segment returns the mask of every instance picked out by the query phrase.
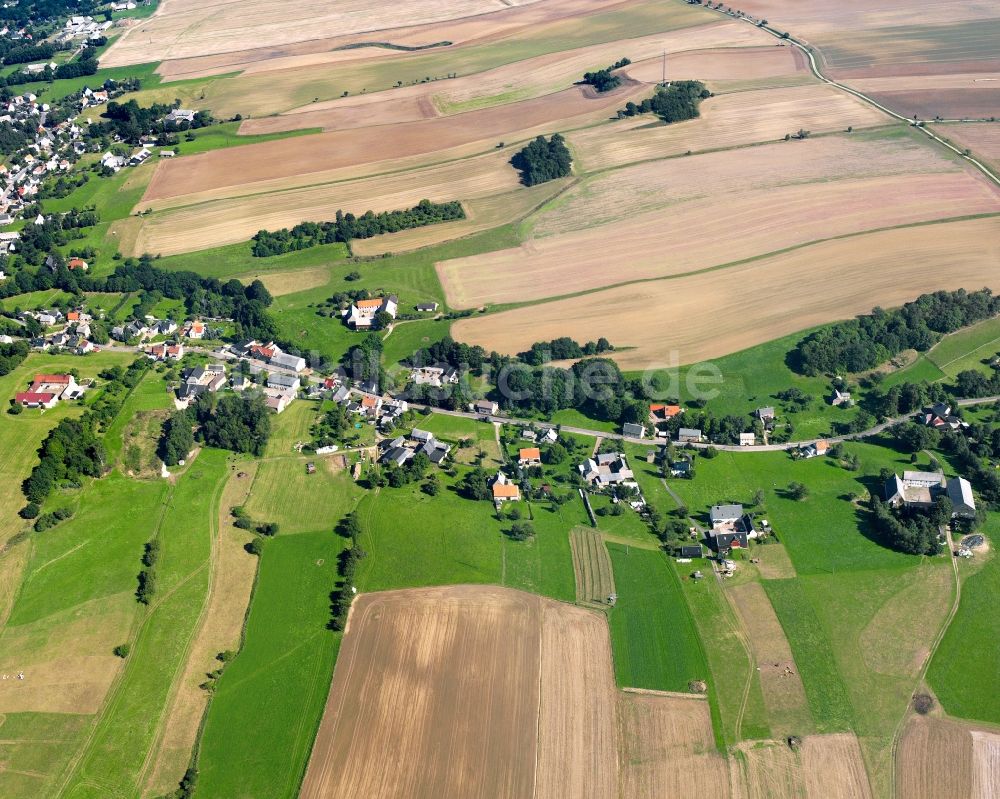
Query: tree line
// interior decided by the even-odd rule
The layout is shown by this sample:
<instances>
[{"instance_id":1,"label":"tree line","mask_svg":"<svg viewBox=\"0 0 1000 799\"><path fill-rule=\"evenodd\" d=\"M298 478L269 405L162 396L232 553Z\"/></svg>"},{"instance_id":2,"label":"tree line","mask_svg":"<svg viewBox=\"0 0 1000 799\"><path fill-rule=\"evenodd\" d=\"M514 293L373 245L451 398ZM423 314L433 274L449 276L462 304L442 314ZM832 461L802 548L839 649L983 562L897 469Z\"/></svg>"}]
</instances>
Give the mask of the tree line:
<instances>
[{"instance_id":1,"label":"tree line","mask_svg":"<svg viewBox=\"0 0 1000 799\"><path fill-rule=\"evenodd\" d=\"M925 294L895 310L885 310L877 306L871 313L825 327L804 338L791 353L790 360L794 370L806 375L843 372L862 372L876 367L909 348L922 352L931 348L943 335L1000 314L1000 298L994 297L989 289L970 292L960 289L952 292L942 291Z\"/></svg>"},{"instance_id":2,"label":"tree line","mask_svg":"<svg viewBox=\"0 0 1000 799\"><path fill-rule=\"evenodd\" d=\"M550 360L564 360L592 356L615 350L613 346L606 338L602 337L595 342L588 342L582 346L570 337L561 337L550 341L534 343L528 351L519 353L518 357L524 362L534 366L538 366Z\"/></svg>"},{"instance_id":3,"label":"tree line","mask_svg":"<svg viewBox=\"0 0 1000 799\"><path fill-rule=\"evenodd\" d=\"M700 115L699 107L701 101L713 95L700 81L676 81L665 87L658 87L652 97L645 99L638 105L631 101L627 103L624 109L618 112L619 119L652 112L667 123L671 123L696 118Z\"/></svg>"},{"instance_id":4,"label":"tree line","mask_svg":"<svg viewBox=\"0 0 1000 799\"><path fill-rule=\"evenodd\" d=\"M460 202L455 201L436 203L423 199L413 208L376 213L370 210L359 217L338 209L334 222L303 222L290 229L285 228L277 231L260 230L253 238L251 250L254 257L266 257L338 242L349 244L353 239L364 239L379 235L465 218L465 213Z\"/></svg>"}]
</instances>

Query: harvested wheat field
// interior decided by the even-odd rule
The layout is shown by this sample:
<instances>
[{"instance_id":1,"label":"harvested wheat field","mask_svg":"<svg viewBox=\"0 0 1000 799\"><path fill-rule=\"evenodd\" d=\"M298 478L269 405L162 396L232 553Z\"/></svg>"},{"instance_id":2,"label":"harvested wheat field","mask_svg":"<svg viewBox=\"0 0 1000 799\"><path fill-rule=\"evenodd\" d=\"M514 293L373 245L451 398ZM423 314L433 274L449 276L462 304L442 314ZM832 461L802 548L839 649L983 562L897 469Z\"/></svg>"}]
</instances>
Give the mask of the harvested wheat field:
<instances>
[{"instance_id":1,"label":"harvested wheat field","mask_svg":"<svg viewBox=\"0 0 1000 799\"><path fill-rule=\"evenodd\" d=\"M947 720L914 715L909 720L900 740L896 765L896 776L900 799L966 799L973 796L972 787L974 766L973 739L967 726Z\"/></svg>"},{"instance_id":2,"label":"harvested wheat field","mask_svg":"<svg viewBox=\"0 0 1000 799\"><path fill-rule=\"evenodd\" d=\"M726 759L715 751L708 703L699 697L661 696L628 692L622 695L619 706L620 741L619 766L621 773L621 796L631 799L659 799L663 797L723 797L728 795L729 769Z\"/></svg>"},{"instance_id":3,"label":"harvested wheat field","mask_svg":"<svg viewBox=\"0 0 1000 799\"><path fill-rule=\"evenodd\" d=\"M530 234L536 238L590 228L596 223L620 222L647 212L667 208L680 209L687 202L713 196L726 205L734 195L751 194L797 185L897 176L961 173L966 171L958 160L916 138L857 134L769 144L747 149L696 155L677 159L663 159L587 176L555 202L544 207L530 218ZM773 204L761 194L761 206ZM872 227L880 227L877 216L872 218ZM870 205L859 195L858 206ZM978 176L978 172L968 170L969 176Z\"/></svg>"},{"instance_id":4,"label":"harvested wheat field","mask_svg":"<svg viewBox=\"0 0 1000 799\"><path fill-rule=\"evenodd\" d=\"M977 730L973 730L971 734L973 741L974 766L972 784L972 796L976 799L995 799L1000 789L1000 734L986 732Z\"/></svg>"},{"instance_id":5,"label":"harvested wheat field","mask_svg":"<svg viewBox=\"0 0 1000 799\"><path fill-rule=\"evenodd\" d=\"M945 119L960 119L968 117L974 119L986 119L1000 115L1000 84L995 88L958 89L948 91L932 90L896 91L872 93L870 96L879 103L907 117L917 117L921 119L931 119L938 117Z\"/></svg>"},{"instance_id":6,"label":"harvested wheat field","mask_svg":"<svg viewBox=\"0 0 1000 799\"><path fill-rule=\"evenodd\" d=\"M510 155L499 151L481 157L408 172L395 173L352 181L195 203L174 209L169 206L198 198L172 198L163 203L140 202L142 209L167 205L167 209L144 217L131 251L172 254L249 240L258 230L288 227L303 221L324 221L334 219L337 209L359 214L369 210L378 212L412 207L424 198L433 201L467 200L507 193L517 194L519 189L518 173L507 162Z\"/></svg>"},{"instance_id":7,"label":"harvested wheat field","mask_svg":"<svg viewBox=\"0 0 1000 799\"><path fill-rule=\"evenodd\" d=\"M629 4L629 0L545 0L537 3L517 4L488 13L423 24L406 23L389 31L344 34L336 30L321 38L312 37L299 42L274 46L256 46L225 53L169 59L160 64L157 71L166 80L184 79L242 70L247 74L259 71L285 70L298 66L315 66L335 61L406 56L406 52L376 47L357 47L378 40L390 39L393 45L417 47L448 40L457 46L509 37L525 30L568 18L577 19Z\"/></svg>"},{"instance_id":8,"label":"harvested wheat field","mask_svg":"<svg viewBox=\"0 0 1000 799\"><path fill-rule=\"evenodd\" d=\"M1000 289L1000 219L995 217L875 232L817 244L738 266L674 279L643 282L495 314L460 320L451 327L455 339L508 353L527 350L535 341L567 336L586 341L604 335L617 346L636 348L613 356L624 368L639 369L662 364L674 353L682 363L693 363L744 349L806 328L869 311L873 305L896 306L923 292L975 285Z\"/></svg>"},{"instance_id":9,"label":"harvested wheat field","mask_svg":"<svg viewBox=\"0 0 1000 799\"><path fill-rule=\"evenodd\" d=\"M689 152L701 152L777 140L803 129L816 133L877 126L890 121L884 114L854 98L825 86L808 86L741 92L716 96L701 103L701 118L668 125L643 117L629 119L609 125L573 132L567 136L579 164L586 172Z\"/></svg>"},{"instance_id":10,"label":"harvested wheat field","mask_svg":"<svg viewBox=\"0 0 1000 799\"><path fill-rule=\"evenodd\" d=\"M583 604L596 604L606 607L608 599L615 591L614 577L610 557L604 543L601 533L597 530L585 528L577 528L570 531L570 539L575 577L577 601Z\"/></svg>"},{"instance_id":11,"label":"harvested wheat field","mask_svg":"<svg viewBox=\"0 0 1000 799\"><path fill-rule=\"evenodd\" d=\"M749 639L759 672L760 680L772 733L777 738L783 738L791 734L803 735L814 729L803 685L788 642L777 616L761 584L753 582L727 589L731 594Z\"/></svg>"},{"instance_id":12,"label":"harvested wheat field","mask_svg":"<svg viewBox=\"0 0 1000 799\"><path fill-rule=\"evenodd\" d=\"M326 37L425 24L501 11L513 5L525 5L536 0L454 0L450 2L417 2L406 0L388 5L374 5L368 0L343 0L334 5L318 0L285 0L278 4L264 0L166 0L154 16L130 28L108 51L102 59L103 66L118 66L241 51L251 42L256 47L272 47Z\"/></svg>"},{"instance_id":13,"label":"harvested wheat field","mask_svg":"<svg viewBox=\"0 0 1000 799\"><path fill-rule=\"evenodd\" d=\"M259 182L324 172L332 169L432 153L476 142L480 150L493 148L505 136L517 140L552 131L553 127L566 129L603 119L638 93L636 84L626 83L617 89L598 96L588 88L574 87L547 97L452 116L395 125L392 137L378 137L378 147L373 146L373 131L365 129L348 130L284 139L211 152L160 163L144 199L148 201L198 193L226 187L241 187L245 192Z\"/></svg>"},{"instance_id":14,"label":"harvested wheat field","mask_svg":"<svg viewBox=\"0 0 1000 799\"><path fill-rule=\"evenodd\" d=\"M935 133L949 140L957 146L969 149L973 155L992 165L995 169L1000 169L1000 123L968 123L970 124L932 126Z\"/></svg>"},{"instance_id":15,"label":"harvested wheat field","mask_svg":"<svg viewBox=\"0 0 1000 799\"><path fill-rule=\"evenodd\" d=\"M984 179L967 172L932 175L911 175L795 185L694 200L664 209L638 214L621 222L528 241L516 248L441 262L437 271L450 305L458 309L542 299L631 282L692 273L827 239L883 228L1000 211L997 192ZM609 269L607 242L610 234L616 238L614 269Z\"/></svg>"},{"instance_id":16,"label":"harvested wheat field","mask_svg":"<svg viewBox=\"0 0 1000 799\"><path fill-rule=\"evenodd\" d=\"M774 46L772 37L767 36L760 46L754 47L719 49L704 49L695 51L675 53L671 50L667 62L668 78L672 80L692 79L705 81L728 80L746 80L796 74L808 71L805 58L798 49L788 45ZM662 79L662 61L655 58L627 68L630 77L644 82L657 83Z\"/></svg>"},{"instance_id":17,"label":"harvested wheat field","mask_svg":"<svg viewBox=\"0 0 1000 799\"><path fill-rule=\"evenodd\" d=\"M739 773L733 795L751 799L870 799L872 794L857 738L852 733L806 736L798 750L793 752L784 742L743 743L735 756L734 775Z\"/></svg>"},{"instance_id":18,"label":"harvested wheat field","mask_svg":"<svg viewBox=\"0 0 1000 799\"><path fill-rule=\"evenodd\" d=\"M607 624L604 615L532 595L497 587L454 586L364 595L355 601L334 675L330 696L301 792L303 799L320 799L358 795L369 797L460 797L559 799L570 796L585 799L658 799L667 795L728 796L728 764L715 750L708 704L703 698L622 693L615 690Z\"/></svg>"}]
</instances>

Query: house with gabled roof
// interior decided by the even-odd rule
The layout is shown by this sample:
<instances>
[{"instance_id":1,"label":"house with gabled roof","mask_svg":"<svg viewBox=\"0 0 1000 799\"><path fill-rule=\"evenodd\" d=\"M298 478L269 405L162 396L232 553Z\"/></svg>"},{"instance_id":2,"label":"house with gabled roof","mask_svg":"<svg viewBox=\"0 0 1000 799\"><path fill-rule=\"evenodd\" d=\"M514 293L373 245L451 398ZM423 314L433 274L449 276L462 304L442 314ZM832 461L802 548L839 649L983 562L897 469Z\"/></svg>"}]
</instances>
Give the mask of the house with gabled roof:
<instances>
[{"instance_id":1,"label":"house with gabled roof","mask_svg":"<svg viewBox=\"0 0 1000 799\"><path fill-rule=\"evenodd\" d=\"M518 462L521 467L531 467L541 465L541 453L539 447L529 447L519 449L519 458Z\"/></svg>"},{"instance_id":2,"label":"house with gabled roof","mask_svg":"<svg viewBox=\"0 0 1000 799\"><path fill-rule=\"evenodd\" d=\"M649 421L655 424L667 421L684 412L684 410L681 406L674 404L658 404L649 404Z\"/></svg>"},{"instance_id":3,"label":"house with gabled roof","mask_svg":"<svg viewBox=\"0 0 1000 799\"><path fill-rule=\"evenodd\" d=\"M748 548L750 538L757 538L757 532L751 515L744 512L742 504L720 504L712 506L709 515L711 525L708 534L710 543L718 551L733 548Z\"/></svg>"},{"instance_id":4,"label":"house with gabled roof","mask_svg":"<svg viewBox=\"0 0 1000 799\"><path fill-rule=\"evenodd\" d=\"M629 467L624 453L599 453L578 466L578 470L586 482L598 487L605 487L624 484L634 484L634 473Z\"/></svg>"},{"instance_id":5,"label":"house with gabled roof","mask_svg":"<svg viewBox=\"0 0 1000 799\"><path fill-rule=\"evenodd\" d=\"M386 297L358 300L351 305L347 313L347 324L354 329L368 329L373 326L376 316L383 312L389 314L391 318L395 319L398 312L398 299L394 294Z\"/></svg>"},{"instance_id":6,"label":"house with gabled roof","mask_svg":"<svg viewBox=\"0 0 1000 799\"><path fill-rule=\"evenodd\" d=\"M519 487L516 483L512 481L501 471L497 475L492 482L491 488L494 504L499 507L502 504L511 501L519 501L521 497Z\"/></svg>"}]
</instances>

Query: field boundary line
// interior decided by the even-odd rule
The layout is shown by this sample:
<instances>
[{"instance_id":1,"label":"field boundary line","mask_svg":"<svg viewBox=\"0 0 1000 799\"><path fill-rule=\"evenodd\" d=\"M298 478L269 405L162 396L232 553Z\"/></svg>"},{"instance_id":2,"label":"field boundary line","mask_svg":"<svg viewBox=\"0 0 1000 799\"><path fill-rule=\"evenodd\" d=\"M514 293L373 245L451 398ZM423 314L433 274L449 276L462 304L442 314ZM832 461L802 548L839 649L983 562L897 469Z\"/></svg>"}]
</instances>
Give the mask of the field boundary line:
<instances>
[{"instance_id":1,"label":"field boundary line","mask_svg":"<svg viewBox=\"0 0 1000 799\"><path fill-rule=\"evenodd\" d=\"M572 299L615 289L643 284L678 280L736 268L823 244L898 230L906 230L937 225L953 224L988 219L1000 218L1000 212L988 212L980 214L974 214L943 218L871 229L808 241L777 250L763 253L735 261L714 265L677 274L634 279L580 291L520 302L488 304L489 309L486 315L501 313L505 311L529 307L535 307L558 301Z\"/></svg>"},{"instance_id":2,"label":"field boundary line","mask_svg":"<svg viewBox=\"0 0 1000 799\"><path fill-rule=\"evenodd\" d=\"M620 687L620 691L627 694L644 695L685 699L704 702L708 702L708 698L707 694L700 694L641 688L631 687Z\"/></svg>"},{"instance_id":3,"label":"field boundary line","mask_svg":"<svg viewBox=\"0 0 1000 799\"><path fill-rule=\"evenodd\" d=\"M214 577L221 528L219 519L221 496L228 481L234 477L231 470L228 474L224 472L222 479L218 480L210 501L209 514L209 550L207 562L208 570L208 581L201 609L187 639L184 650L175 670L169 692L160 714L155 733L137 777L136 787L140 787L150 779L150 767L158 757L166 730L164 721L176 702L180 687L179 682L189 661L194 643L204 626L211 600L215 582Z\"/></svg>"}]
</instances>

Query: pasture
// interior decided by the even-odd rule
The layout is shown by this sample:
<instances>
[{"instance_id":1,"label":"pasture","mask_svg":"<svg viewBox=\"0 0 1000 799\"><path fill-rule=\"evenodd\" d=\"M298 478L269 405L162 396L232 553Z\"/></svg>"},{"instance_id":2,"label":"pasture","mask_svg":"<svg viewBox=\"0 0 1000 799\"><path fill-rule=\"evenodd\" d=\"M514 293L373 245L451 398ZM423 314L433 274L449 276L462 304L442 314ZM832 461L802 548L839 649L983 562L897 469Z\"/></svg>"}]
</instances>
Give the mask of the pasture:
<instances>
[{"instance_id":1,"label":"pasture","mask_svg":"<svg viewBox=\"0 0 1000 799\"><path fill-rule=\"evenodd\" d=\"M266 542L246 624L243 646L221 678L206 715L199 750L199 790L212 796L296 797L323 708L341 636L326 628L330 618L329 594L337 583L337 557L347 542L327 530L279 537ZM254 735L238 733L254 729Z\"/></svg>"},{"instance_id":2,"label":"pasture","mask_svg":"<svg viewBox=\"0 0 1000 799\"><path fill-rule=\"evenodd\" d=\"M508 353L524 351L536 341L568 336L584 342L603 335L618 346L635 348L611 356L625 369L665 368L671 361L688 364L734 352L812 326L870 311L874 305L889 307L902 304L923 292L971 285L999 287L995 268L998 219L983 218L868 233L806 246L746 263L702 273L627 285L549 302L542 307L527 307L457 321L451 329L455 339ZM710 313L705 313L704 297L714 297ZM661 325L663 319L684 320L684 324ZM896 264L899 271L885 268L885 263ZM905 284L896 278L905 271Z\"/></svg>"},{"instance_id":3,"label":"pasture","mask_svg":"<svg viewBox=\"0 0 1000 799\"><path fill-rule=\"evenodd\" d=\"M620 686L680 692L687 692L689 682L695 680L709 681L708 669L700 640L682 592L679 579L661 552L609 543L607 547L611 557L618 600L609 615L616 680Z\"/></svg>"}]
</instances>

